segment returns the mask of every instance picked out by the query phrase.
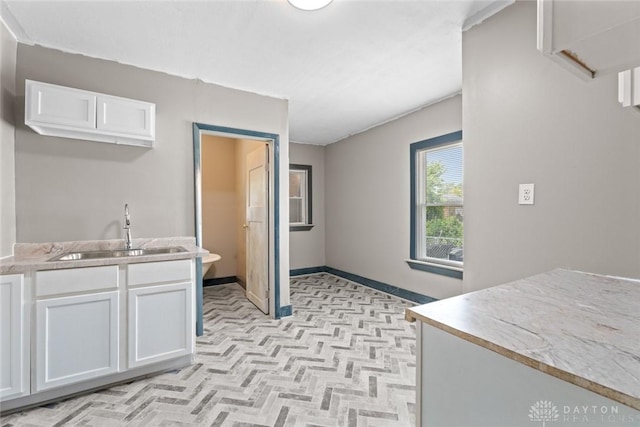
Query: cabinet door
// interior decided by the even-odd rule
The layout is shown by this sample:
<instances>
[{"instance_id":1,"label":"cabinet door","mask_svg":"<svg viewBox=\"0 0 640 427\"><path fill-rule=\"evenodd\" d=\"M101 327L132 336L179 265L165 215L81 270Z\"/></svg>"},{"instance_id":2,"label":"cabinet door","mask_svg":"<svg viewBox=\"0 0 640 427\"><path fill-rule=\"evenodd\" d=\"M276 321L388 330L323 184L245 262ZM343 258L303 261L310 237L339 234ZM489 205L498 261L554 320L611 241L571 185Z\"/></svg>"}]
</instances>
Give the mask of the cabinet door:
<instances>
[{"instance_id":1,"label":"cabinet door","mask_svg":"<svg viewBox=\"0 0 640 427\"><path fill-rule=\"evenodd\" d=\"M39 391L117 372L118 366L118 291L40 300L36 302L36 387Z\"/></svg>"},{"instance_id":2,"label":"cabinet door","mask_svg":"<svg viewBox=\"0 0 640 427\"><path fill-rule=\"evenodd\" d=\"M85 129L96 129L96 97L93 93L76 89L26 80L25 123L29 125L50 125L64 128L69 127Z\"/></svg>"},{"instance_id":3,"label":"cabinet door","mask_svg":"<svg viewBox=\"0 0 640 427\"><path fill-rule=\"evenodd\" d=\"M640 1L620 1L616 2L592 1L538 0L538 48L542 53L582 78L587 80L611 73L624 71L638 65L640 60Z\"/></svg>"},{"instance_id":4,"label":"cabinet door","mask_svg":"<svg viewBox=\"0 0 640 427\"><path fill-rule=\"evenodd\" d=\"M143 287L129 290L128 299L129 321L129 355L128 360L130 368L141 366L160 361L193 353L194 336L193 299L192 283L175 284Z\"/></svg>"},{"instance_id":5,"label":"cabinet door","mask_svg":"<svg viewBox=\"0 0 640 427\"><path fill-rule=\"evenodd\" d=\"M25 323L25 309L23 289L24 285L23 275L0 276L0 400L6 400L28 394L29 390L28 383L29 356L27 347L28 341L28 333Z\"/></svg>"},{"instance_id":6,"label":"cabinet door","mask_svg":"<svg viewBox=\"0 0 640 427\"><path fill-rule=\"evenodd\" d=\"M112 133L116 133L128 135L135 135L149 139L155 138L155 105L150 103L105 95L98 95L97 100L97 129Z\"/></svg>"}]
</instances>

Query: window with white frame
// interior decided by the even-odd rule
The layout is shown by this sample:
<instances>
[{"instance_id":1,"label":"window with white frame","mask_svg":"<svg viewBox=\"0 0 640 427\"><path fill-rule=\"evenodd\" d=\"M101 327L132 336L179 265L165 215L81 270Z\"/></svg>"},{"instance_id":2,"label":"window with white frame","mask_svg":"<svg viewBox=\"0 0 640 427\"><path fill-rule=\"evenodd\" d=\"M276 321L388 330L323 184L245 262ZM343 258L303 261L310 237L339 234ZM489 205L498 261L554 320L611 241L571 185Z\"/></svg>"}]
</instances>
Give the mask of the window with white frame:
<instances>
[{"instance_id":1,"label":"window with white frame","mask_svg":"<svg viewBox=\"0 0 640 427\"><path fill-rule=\"evenodd\" d=\"M302 231L311 229L313 227L312 223L311 188L311 165L299 165L291 164L289 175L289 219L291 231Z\"/></svg>"},{"instance_id":2,"label":"window with white frame","mask_svg":"<svg viewBox=\"0 0 640 427\"><path fill-rule=\"evenodd\" d=\"M464 230L463 163L463 155L462 132L460 131L411 144L411 246L410 250L411 258L408 262L410 267L446 275L461 278L464 256L463 234Z\"/></svg>"}]
</instances>

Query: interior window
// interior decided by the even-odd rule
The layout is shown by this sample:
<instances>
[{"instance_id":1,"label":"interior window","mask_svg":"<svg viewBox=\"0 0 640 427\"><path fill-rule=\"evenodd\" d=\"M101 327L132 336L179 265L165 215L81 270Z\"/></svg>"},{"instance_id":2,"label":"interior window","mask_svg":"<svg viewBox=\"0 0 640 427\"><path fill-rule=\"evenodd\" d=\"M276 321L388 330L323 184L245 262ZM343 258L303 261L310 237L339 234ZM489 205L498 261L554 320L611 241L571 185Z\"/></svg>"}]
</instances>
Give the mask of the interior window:
<instances>
[{"instance_id":1,"label":"interior window","mask_svg":"<svg viewBox=\"0 0 640 427\"><path fill-rule=\"evenodd\" d=\"M311 189L311 165L297 165L291 164L289 175L289 219L291 231L302 231L311 229L313 226L312 222Z\"/></svg>"},{"instance_id":2,"label":"interior window","mask_svg":"<svg viewBox=\"0 0 640 427\"><path fill-rule=\"evenodd\" d=\"M440 273L444 270L462 271L464 259L464 206L463 183L463 145L461 131L411 144L412 193L411 198L411 260L419 263L408 263L414 268L417 264L420 269ZM452 275L449 271L443 274ZM436 265L430 269L428 265Z\"/></svg>"}]
</instances>

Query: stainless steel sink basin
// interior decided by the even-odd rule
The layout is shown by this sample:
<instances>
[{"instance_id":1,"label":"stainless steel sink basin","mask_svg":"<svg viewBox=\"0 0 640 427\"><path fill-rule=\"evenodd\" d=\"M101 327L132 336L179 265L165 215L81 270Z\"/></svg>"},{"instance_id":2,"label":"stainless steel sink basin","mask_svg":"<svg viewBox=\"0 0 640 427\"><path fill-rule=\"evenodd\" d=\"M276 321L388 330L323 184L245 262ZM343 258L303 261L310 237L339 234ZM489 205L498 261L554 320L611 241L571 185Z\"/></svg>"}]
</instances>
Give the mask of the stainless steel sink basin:
<instances>
[{"instance_id":1,"label":"stainless steel sink basin","mask_svg":"<svg viewBox=\"0 0 640 427\"><path fill-rule=\"evenodd\" d=\"M112 250L89 251L69 252L58 255L48 260L49 261L67 261L92 259L111 258L130 257L148 255L167 254L187 252L185 248L177 246L177 247L150 248L146 249L134 249Z\"/></svg>"}]
</instances>

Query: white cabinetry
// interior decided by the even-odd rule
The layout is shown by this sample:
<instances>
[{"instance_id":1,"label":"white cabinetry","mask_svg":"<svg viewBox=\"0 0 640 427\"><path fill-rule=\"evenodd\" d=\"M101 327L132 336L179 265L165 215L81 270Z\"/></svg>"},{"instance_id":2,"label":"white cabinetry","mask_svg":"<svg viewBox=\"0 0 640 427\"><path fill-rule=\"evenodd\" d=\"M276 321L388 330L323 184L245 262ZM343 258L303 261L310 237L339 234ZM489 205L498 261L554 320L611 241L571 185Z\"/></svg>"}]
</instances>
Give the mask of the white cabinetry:
<instances>
[{"instance_id":1,"label":"white cabinetry","mask_svg":"<svg viewBox=\"0 0 640 427\"><path fill-rule=\"evenodd\" d=\"M592 426L605 427L615 425L623 425L640 419L640 412L632 408L531 367L425 323L417 321L417 387L416 427L496 426L523 427L542 426L537 421L560 421L557 425ZM557 417L536 419L530 415L540 401L551 402L557 409ZM551 427L557 424L547 423Z\"/></svg>"},{"instance_id":2,"label":"white cabinetry","mask_svg":"<svg viewBox=\"0 0 640 427\"><path fill-rule=\"evenodd\" d=\"M128 269L128 338L128 367L133 368L193 353L195 329L192 260L175 261L137 264L129 264Z\"/></svg>"},{"instance_id":3,"label":"white cabinetry","mask_svg":"<svg viewBox=\"0 0 640 427\"><path fill-rule=\"evenodd\" d=\"M97 95L97 121L96 126L98 130L125 136L137 135L141 137L146 138L153 136L153 127L154 105L149 103L122 98L104 95Z\"/></svg>"},{"instance_id":4,"label":"white cabinetry","mask_svg":"<svg viewBox=\"0 0 640 427\"><path fill-rule=\"evenodd\" d=\"M76 89L41 83L26 81L26 95L27 105L26 116L30 123L26 124L37 124L55 126L63 128L96 129L96 98L95 94Z\"/></svg>"},{"instance_id":5,"label":"white cabinetry","mask_svg":"<svg viewBox=\"0 0 640 427\"><path fill-rule=\"evenodd\" d=\"M195 349L195 261L190 259L168 261L37 271L19 275L0 276L0 367L0 400L4 411L44 402L164 370L181 368L192 362Z\"/></svg>"},{"instance_id":6,"label":"white cabinetry","mask_svg":"<svg viewBox=\"0 0 640 427\"><path fill-rule=\"evenodd\" d=\"M0 279L0 400L5 400L29 394L29 383L28 379L29 369L29 335L26 312L24 291L24 275L2 275Z\"/></svg>"},{"instance_id":7,"label":"white cabinetry","mask_svg":"<svg viewBox=\"0 0 640 427\"><path fill-rule=\"evenodd\" d=\"M25 80L25 124L40 134L44 135L151 147L155 136L155 104L40 82Z\"/></svg>"},{"instance_id":8,"label":"white cabinetry","mask_svg":"<svg viewBox=\"0 0 640 427\"><path fill-rule=\"evenodd\" d=\"M118 372L119 336L118 329L119 321L118 266L106 266L63 270L36 272L36 305L35 380L36 392ZM69 292L81 292L81 294L68 296Z\"/></svg>"},{"instance_id":9,"label":"white cabinetry","mask_svg":"<svg viewBox=\"0 0 640 427\"><path fill-rule=\"evenodd\" d=\"M622 71L640 65L640 2L615 0L603 1L580 1L538 0L538 49L544 54L585 79L590 79L602 74Z\"/></svg>"}]
</instances>

